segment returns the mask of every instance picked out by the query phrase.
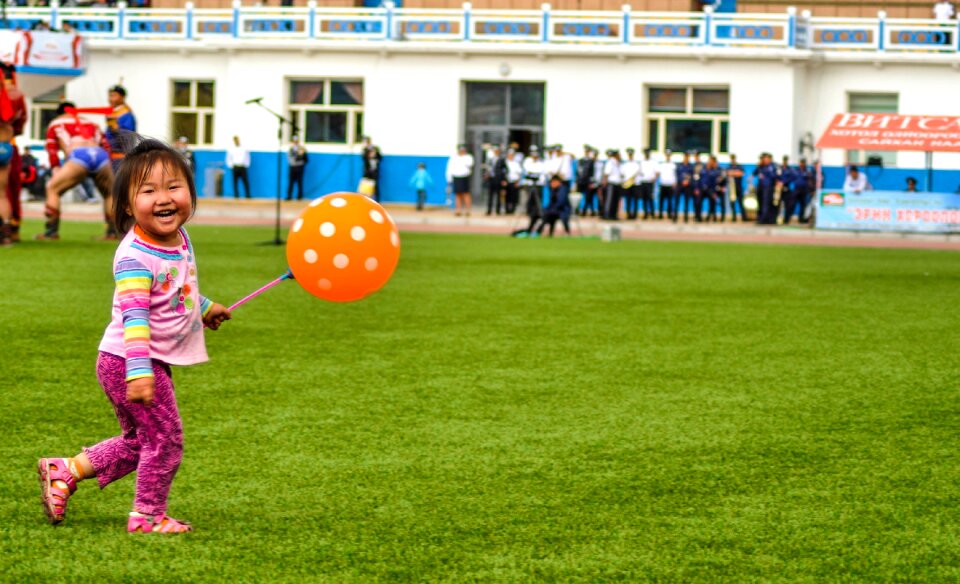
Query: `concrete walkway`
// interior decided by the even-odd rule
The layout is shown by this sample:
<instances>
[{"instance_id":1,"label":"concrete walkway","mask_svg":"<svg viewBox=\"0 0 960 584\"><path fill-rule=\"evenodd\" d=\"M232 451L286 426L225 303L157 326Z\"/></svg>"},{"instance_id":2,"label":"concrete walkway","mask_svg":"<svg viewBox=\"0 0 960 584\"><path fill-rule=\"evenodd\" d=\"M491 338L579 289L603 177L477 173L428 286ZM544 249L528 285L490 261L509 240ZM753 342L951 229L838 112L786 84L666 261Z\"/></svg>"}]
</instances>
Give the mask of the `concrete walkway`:
<instances>
[{"instance_id":1,"label":"concrete walkway","mask_svg":"<svg viewBox=\"0 0 960 584\"><path fill-rule=\"evenodd\" d=\"M688 223L657 220L653 221L620 221L616 223L625 239L734 242L780 244L930 249L960 251L960 235L939 235L832 231L816 230L805 226L760 226L750 223ZM385 206L401 230L415 232L509 234L512 230L526 227L528 221L525 216L488 216L475 212L469 217L457 217L448 209L440 207L418 212L408 205L388 205ZM199 224L273 226L275 221L276 202L268 200L200 199L194 221ZM64 220L101 221L102 208L100 204L64 203ZM611 222L603 222L593 218L571 218L571 225L575 236L598 237ZM281 227L285 232L308 202L281 202ZM43 204L39 202L26 202L23 213L29 218L42 219ZM562 226L558 223L557 237L564 237Z\"/></svg>"}]
</instances>

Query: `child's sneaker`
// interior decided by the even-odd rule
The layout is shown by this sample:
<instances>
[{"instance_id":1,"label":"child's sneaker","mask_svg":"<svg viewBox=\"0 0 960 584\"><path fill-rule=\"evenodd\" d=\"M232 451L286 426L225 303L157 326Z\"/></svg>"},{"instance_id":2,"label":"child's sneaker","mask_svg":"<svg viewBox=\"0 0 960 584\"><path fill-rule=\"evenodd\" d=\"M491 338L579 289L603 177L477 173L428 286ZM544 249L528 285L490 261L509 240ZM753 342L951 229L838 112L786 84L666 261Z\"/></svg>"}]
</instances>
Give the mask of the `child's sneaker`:
<instances>
[{"instance_id":1,"label":"child's sneaker","mask_svg":"<svg viewBox=\"0 0 960 584\"><path fill-rule=\"evenodd\" d=\"M172 518L163 513L152 516L143 514L136 512L130 512L129 516L127 529L129 533L184 533L193 531L192 527L189 523Z\"/></svg>"},{"instance_id":2,"label":"child's sneaker","mask_svg":"<svg viewBox=\"0 0 960 584\"><path fill-rule=\"evenodd\" d=\"M68 498L77 490L76 480L70 471L68 461L63 458L43 458L38 461L38 472L41 488L41 500L49 522L54 525L63 522L66 512ZM61 480L67 487L67 491L53 483Z\"/></svg>"}]
</instances>

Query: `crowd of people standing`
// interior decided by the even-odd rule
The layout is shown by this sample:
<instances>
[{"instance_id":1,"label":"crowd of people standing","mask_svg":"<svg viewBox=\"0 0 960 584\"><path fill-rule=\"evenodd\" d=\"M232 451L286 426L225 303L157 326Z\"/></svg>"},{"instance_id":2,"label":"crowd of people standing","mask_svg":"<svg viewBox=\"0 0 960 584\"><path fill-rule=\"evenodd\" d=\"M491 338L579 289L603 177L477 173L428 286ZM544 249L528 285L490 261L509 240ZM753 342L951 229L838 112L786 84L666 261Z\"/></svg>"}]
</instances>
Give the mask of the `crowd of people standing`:
<instances>
[{"instance_id":1,"label":"crowd of people standing","mask_svg":"<svg viewBox=\"0 0 960 584\"><path fill-rule=\"evenodd\" d=\"M544 217L548 226L553 215L567 226L569 217L574 212L582 216L595 216L607 221L668 219L674 221L716 222L748 220L747 211L755 211L754 220L760 224L790 223L795 214L799 221L805 221L815 186L815 171L802 159L794 166L786 156L776 165L768 152L762 155L752 173L752 188L746 189L747 174L733 154L725 166L720 165L716 156L697 152L683 152L678 156L668 150L656 158L654 152L646 149L639 158L635 149L609 149L601 160L598 149L586 144L580 159L564 150L561 144L544 147L545 155L534 145L525 156L514 143L508 149L495 145L484 149L483 182L486 199L486 215L515 213L524 193L524 209L531 218ZM448 165L448 181L459 178L460 188L466 189L471 170L464 161L472 158L463 146L450 163L459 170L459 176L453 176ZM571 202L571 193L578 193L576 210Z\"/></svg>"}]
</instances>

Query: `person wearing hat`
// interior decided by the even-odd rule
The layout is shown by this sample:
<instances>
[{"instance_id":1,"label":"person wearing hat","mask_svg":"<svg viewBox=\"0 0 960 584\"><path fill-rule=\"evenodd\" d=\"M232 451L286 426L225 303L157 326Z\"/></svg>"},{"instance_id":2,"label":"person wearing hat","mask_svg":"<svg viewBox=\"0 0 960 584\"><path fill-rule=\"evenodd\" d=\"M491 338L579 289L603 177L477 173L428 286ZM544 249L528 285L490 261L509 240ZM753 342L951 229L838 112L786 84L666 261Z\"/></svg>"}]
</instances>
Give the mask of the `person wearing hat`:
<instances>
[{"instance_id":1,"label":"person wearing hat","mask_svg":"<svg viewBox=\"0 0 960 584\"><path fill-rule=\"evenodd\" d=\"M705 202L707 206L706 220L716 222L718 218L718 203L723 209L726 187L723 170L719 167L716 156L710 155L707 162L700 171L698 181L698 188L700 195L697 202L696 217L697 222L702 221L703 203Z\"/></svg>"},{"instance_id":2,"label":"person wearing hat","mask_svg":"<svg viewBox=\"0 0 960 584\"><path fill-rule=\"evenodd\" d=\"M294 134L291 138L291 145L288 151L287 155L289 170L289 176L286 200L291 201L295 185L297 189L297 200L303 200L303 183L305 166L308 162L308 152L301 143L298 135Z\"/></svg>"},{"instance_id":3,"label":"person wearing hat","mask_svg":"<svg viewBox=\"0 0 960 584\"><path fill-rule=\"evenodd\" d=\"M776 186L779 182L778 169L772 161L772 155L765 152L761 156L758 164L752 174L756 179L756 188L759 207L756 223L764 225L776 225L776 210L773 199Z\"/></svg>"},{"instance_id":4,"label":"person wearing hat","mask_svg":"<svg viewBox=\"0 0 960 584\"><path fill-rule=\"evenodd\" d=\"M538 146L531 146L528 156L524 158L523 165L523 177L521 181L521 185L525 194L523 206L527 208L528 216L534 217L530 213L531 205L535 205L538 218L541 211L541 203L543 186L546 184L544 169L544 162L541 158Z\"/></svg>"},{"instance_id":5,"label":"person wearing hat","mask_svg":"<svg viewBox=\"0 0 960 584\"><path fill-rule=\"evenodd\" d=\"M108 101L113 111L106 116L106 128L105 135L110 148L110 157L112 169L116 172L125 155L126 148L124 136L136 132L136 118L126 101L127 91L122 85L113 85L108 92Z\"/></svg>"},{"instance_id":6,"label":"person wearing hat","mask_svg":"<svg viewBox=\"0 0 960 584\"><path fill-rule=\"evenodd\" d=\"M468 153L466 144L460 144L456 155L452 156L448 161L445 174L446 180L455 196L455 215L459 216L463 213L469 216L472 205L470 186L470 181L474 168L474 157Z\"/></svg>"},{"instance_id":7,"label":"person wearing hat","mask_svg":"<svg viewBox=\"0 0 960 584\"><path fill-rule=\"evenodd\" d=\"M640 196L642 203L644 221L654 216L653 199L654 186L658 175L658 166L657 162L651 159L651 151L649 148L644 150L644 158L640 163Z\"/></svg>"},{"instance_id":8,"label":"person wearing hat","mask_svg":"<svg viewBox=\"0 0 960 584\"><path fill-rule=\"evenodd\" d=\"M505 156L500 145L493 145L490 157L487 161L485 172L486 176L487 196L487 206L486 215L491 215L495 211L496 215L500 215L502 211L502 207L504 203L504 196L507 186L507 179L508 169Z\"/></svg>"},{"instance_id":9,"label":"person wearing hat","mask_svg":"<svg viewBox=\"0 0 960 584\"><path fill-rule=\"evenodd\" d=\"M640 183L641 179L640 175L641 167L640 162L635 160L635 149L631 147L626 148L627 160L622 162L621 167L622 181L622 189L625 199L625 209L628 220L636 219L638 212L638 206L641 188Z\"/></svg>"},{"instance_id":10,"label":"person wearing hat","mask_svg":"<svg viewBox=\"0 0 960 584\"><path fill-rule=\"evenodd\" d=\"M605 191L604 202L604 206L602 218L608 220L617 220L619 216L620 201L622 196L622 189L623 177L621 171L621 162L619 150L611 149L607 151L607 160L604 166L603 175L601 186Z\"/></svg>"},{"instance_id":11,"label":"person wearing hat","mask_svg":"<svg viewBox=\"0 0 960 584\"><path fill-rule=\"evenodd\" d=\"M195 160L193 152L189 148L189 141L187 137L181 136L175 144L175 148L188 162L192 173L196 173L195 164Z\"/></svg>"},{"instance_id":12,"label":"person wearing hat","mask_svg":"<svg viewBox=\"0 0 960 584\"><path fill-rule=\"evenodd\" d=\"M735 154L730 154L730 162L726 168L727 185L731 214L731 220L736 223L737 217L737 205L739 209L743 223L747 221L746 210L744 204L744 199L743 178L745 173L742 166L738 164L737 158ZM721 220L725 219L725 214L726 204L721 209L722 216Z\"/></svg>"},{"instance_id":13,"label":"person wearing hat","mask_svg":"<svg viewBox=\"0 0 960 584\"><path fill-rule=\"evenodd\" d=\"M811 168L807 166L806 159L801 158L798 167L792 169L792 187L790 191L790 195L785 202L783 220L784 224L789 224L794 212L797 212L798 222L804 222L804 215L812 192L814 188L815 177Z\"/></svg>"},{"instance_id":14,"label":"person wearing hat","mask_svg":"<svg viewBox=\"0 0 960 584\"><path fill-rule=\"evenodd\" d=\"M695 167L691 160L690 152L684 152L682 156L682 161L677 167L677 178L678 184L677 193L675 199L672 219L675 223L678 222L681 205L683 210L684 222L689 222L689 208L691 204L696 207L698 202L696 199L697 188L695 174ZM698 213L695 208L695 213Z\"/></svg>"},{"instance_id":15,"label":"person wearing hat","mask_svg":"<svg viewBox=\"0 0 960 584\"><path fill-rule=\"evenodd\" d=\"M665 208L667 213L667 217L673 219L676 213L677 166L672 160L672 150L666 149L664 153L664 160L657 167L657 172L659 183L658 218L663 220Z\"/></svg>"},{"instance_id":16,"label":"person wearing hat","mask_svg":"<svg viewBox=\"0 0 960 584\"><path fill-rule=\"evenodd\" d=\"M578 161L577 168L577 185L578 191L583 195L583 202L580 209L577 211L580 216L585 216L589 213L591 216L596 214L595 208L597 193L597 183L596 179L597 165L595 150L590 145L584 145L584 156Z\"/></svg>"},{"instance_id":17,"label":"person wearing hat","mask_svg":"<svg viewBox=\"0 0 960 584\"><path fill-rule=\"evenodd\" d=\"M504 210L506 214L511 215L515 213L519 200L519 194L520 182L523 176L522 155L521 153L518 158L518 154L513 148L509 148L505 157L506 173L506 180L504 200Z\"/></svg>"}]
</instances>

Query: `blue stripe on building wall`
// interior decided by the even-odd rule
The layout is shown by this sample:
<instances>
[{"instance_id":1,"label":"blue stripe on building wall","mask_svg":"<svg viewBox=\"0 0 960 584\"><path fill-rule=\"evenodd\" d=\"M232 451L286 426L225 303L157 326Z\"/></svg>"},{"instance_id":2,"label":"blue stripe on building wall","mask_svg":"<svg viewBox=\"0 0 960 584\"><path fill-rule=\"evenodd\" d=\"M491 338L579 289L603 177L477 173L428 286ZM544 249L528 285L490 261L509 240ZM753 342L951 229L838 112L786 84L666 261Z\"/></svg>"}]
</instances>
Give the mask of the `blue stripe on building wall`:
<instances>
[{"instance_id":1,"label":"blue stripe on building wall","mask_svg":"<svg viewBox=\"0 0 960 584\"><path fill-rule=\"evenodd\" d=\"M447 157L423 156L386 155L382 162L380 188L382 201L396 203L416 203L416 193L408 184L419 163L425 163L434 184L427 191L427 205L444 205L447 201L445 178ZM356 190L362 174L362 162L359 154L310 153L304 181L304 199L311 199L334 192ZM221 151L196 151L195 156L197 167L196 179L198 194L203 197L215 196L217 189L213 181L218 173L223 174L221 196L234 197L232 173L224 168L225 153ZM276 152L252 152L249 175L253 197L273 199L276 195ZM904 190L907 176L917 178L920 191L928 191L926 169L881 168L861 167L871 185L878 190ZM932 191L954 193L960 188L960 170L934 170ZM842 187L845 175L845 167L824 167L824 186L836 190ZM284 154L281 169L281 194L286 197L288 183L288 166ZM744 165L748 184L754 165Z\"/></svg>"}]
</instances>

